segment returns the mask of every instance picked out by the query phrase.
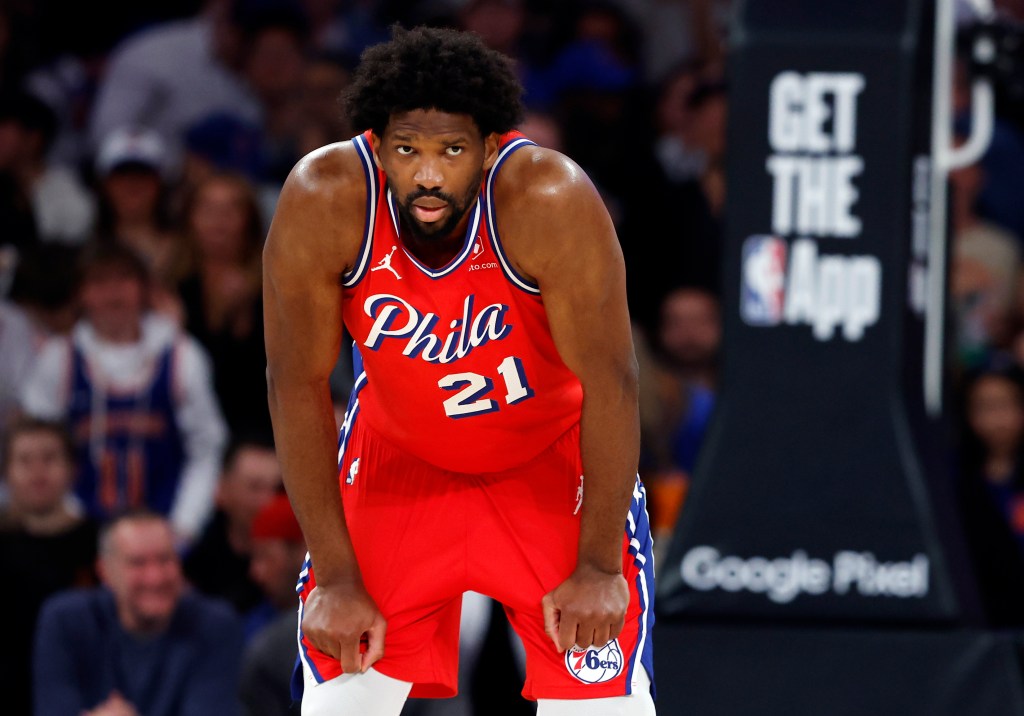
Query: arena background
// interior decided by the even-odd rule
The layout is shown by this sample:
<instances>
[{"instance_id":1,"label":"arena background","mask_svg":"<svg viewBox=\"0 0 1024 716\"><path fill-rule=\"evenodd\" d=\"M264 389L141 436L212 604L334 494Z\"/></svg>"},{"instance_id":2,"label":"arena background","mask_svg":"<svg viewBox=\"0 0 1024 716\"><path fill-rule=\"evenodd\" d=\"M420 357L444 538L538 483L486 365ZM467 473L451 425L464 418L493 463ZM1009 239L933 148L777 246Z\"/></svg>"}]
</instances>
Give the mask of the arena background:
<instances>
[{"instance_id":1,"label":"arena background","mask_svg":"<svg viewBox=\"0 0 1024 716\"><path fill-rule=\"evenodd\" d=\"M655 640L661 714L1024 714L1018 631L1024 623L1024 284L1020 281L1024 223L1024 3L914 0L575 0L232 0L77 3L64 0L0 0L0 432L33 409L25 394L46 343L70 334L81 317L74 279L78 260L98 243L124 245L140 255L151 273L150 307L196 337L211 362L212 386L229 442L271 445L265 399L258 255L283 180L296 160L318 146L352 136L337 100L363 48L387 38L390 24L433 24L469 29L517 61L528 111L521 129L537 143L566 152L590 174L612 214L626 261L630 309L641 372L642 475L650 498L659 580ZM500 608L474 598L464 620L463 696L450 702L411 702L407 714L525 714L518 650ZM0 623L14 636L0 663L10 713L30 713L31 625L52 590L22 537L26 529L5 497L0 563L13 582L42 585L0 603ZM277 611L242 570L253 603L232 602L253 632ZM239 585L212 587L187 562L202 530L179 543L190 582L221 597ZM256 698L244 678L237 688L246 713L289 713ZM331 386L341 410L352 382L344 351ZM203 509L230 522L233 503L219 491Z\"/></svg>"}]
</instances>

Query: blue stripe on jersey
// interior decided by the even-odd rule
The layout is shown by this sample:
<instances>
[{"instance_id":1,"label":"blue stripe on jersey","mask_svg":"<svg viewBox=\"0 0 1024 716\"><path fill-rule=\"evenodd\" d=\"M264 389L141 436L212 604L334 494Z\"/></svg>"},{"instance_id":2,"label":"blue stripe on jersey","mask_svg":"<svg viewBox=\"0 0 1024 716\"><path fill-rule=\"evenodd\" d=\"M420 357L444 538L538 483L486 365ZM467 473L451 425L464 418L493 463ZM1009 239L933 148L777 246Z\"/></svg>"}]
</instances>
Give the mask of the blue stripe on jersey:
<instances>
[{"instance_id":1,"label":"blue stripe on jersey","mask_svg":"<svg viewBox=\"0 0 1024 716\"><path fill-rule=\"evenodd\" d=\"M302 640L303 634L301 628L304 604L301 600L299 601L298 614L297 641L300 659L309 669L318 684L325 681L317 669L313 661L309 657L308 651ZM293 673L292 685L293 697L296 687L296 680ZM301 670L298 661L295 668ZM298 680L300 685L302 683L301 676ZM301 690L298 697L301 698Z\"/></svg>"},{"instance_id":2,"label":"blue stripe on jersey","mask_svg":"<svg viewBox=\"0 0 1024 716\"><path fill-rule=\"evenodd\" d=\"M366 269L372 250L372 237L375 224L377 203L379 189L377 181L377 170L372 158L372 151L363 134L353 138L352 143L356 148L362 164L367 187L366 216L363 238L357 259L356 265L353 269L342 276L343 287L350 288L356 285L366 273Z\"/></svg>"},{"instance_id":3,"label":"blue stripe on jersey","mask_svg":"<svg viewBox=\"0 0 1024 716\"><path fill-rule=\"evenodd\" d=\"M302 632L301 628L303 608L304 605L300 595L297 617L297 653L290 682L290 690L293 701L297 702L301 701L304 689L304 680L302 666L303 662L308 664L313 674L318 677L318 682L322 681L312 662L308 657L308 653L302 641ZM309 580L312 565L310 556L307 551L298 579L296 587L296 594L301 594Z\"/></svg>"},{"instance_id":4,"label":"blue stripe on jersey","mask_svg":"<svg viewBox=\"0 0 1024 716\"><path fill-rule=\"evenodd\" d=\"M361 355L355 342L353 342L352 349L353 373L356 377L347 405L342 425L339 432L338 445L338 469L341 469L345 453L355 420L359 412L359 394L367 383L367 379Z\"/></svg>"},{"instance_id":5,"label":"blue stripe on jersey","mask_svg":"<svg viewBox=\"0 0 1024 716\"><path fill-rule=\"evenodd\" d=\"M304 691L304 679L301 656L297 654L293 667L291 680L289 685L291 698L294 703L299 703L302 699Z\"/></svg>"},{"instance_id":6,"label":"blue stripe on jersey","mask_svg":"<svg viewBox=\"0 0 1024 716\"><path fill-rule=\"evenodd\" d=\"M299 574L297 584L295 589L296 593L301 593L304 587L308 583L311 566L312 568L311 557L307 551L302 568Z\"/></svg>"},{"instance_id":7,"label":"blue stripe on jersey","mask_svg":"<svg viewBox=\"0 0 1024 716\"><path fill-rule=\"evenodd\" d=\"M405 244L401 243L403 251L406 255L417 268L429 277L436 280L454 271L469 255L475 243L481 220L481 209L479 198L474 204L464 239L464 244L458 255L442 268L436 269L431 268L422 263L411 253L406 249ZM395 207L395 200L389 188L386 195L386 199L396 228L396 235L399 235L397 211Z\"/></svg>"},{"instance_id":8,"label":"blue stripe on jersey","mask_svg":"<svg viewBox=\"0 0 1024 716\"><path fill-rule=\"evenodd\" d=\"M525 146L536 146L534 142L524 138L519 138L509 143L503 148L487 176L485 191L486 217L489 236L503 272L508 280L525 292L536 295L540 294L540 288L522 276L512 267L505 254L498 236L495 213L493 190L494 180L502 164L513 152Z\"/></svg>"},{"instance_id":9,"label":"blue stripe on jersey","mask_svg":"<svg viewBox=\"0 0 1024 716\"><path fill-rule=\"evenodd\" d=\"M651 680L651 689L652 697L656 695L654 683L653 645L651 634L655 619L654 612L654 587L655 583L653 549L649 518L646 508L646 490L637 476L633 493L633 499L627 518L626 531L629 538L629 551L634 557L634 563L640 569L636 578L636 586L640 601L641 612L638 618L638 638L636 647L629 660L629 667L627 675L627 693L631 693L631 687L637 656Z\"/></svg>"}]
</instances>

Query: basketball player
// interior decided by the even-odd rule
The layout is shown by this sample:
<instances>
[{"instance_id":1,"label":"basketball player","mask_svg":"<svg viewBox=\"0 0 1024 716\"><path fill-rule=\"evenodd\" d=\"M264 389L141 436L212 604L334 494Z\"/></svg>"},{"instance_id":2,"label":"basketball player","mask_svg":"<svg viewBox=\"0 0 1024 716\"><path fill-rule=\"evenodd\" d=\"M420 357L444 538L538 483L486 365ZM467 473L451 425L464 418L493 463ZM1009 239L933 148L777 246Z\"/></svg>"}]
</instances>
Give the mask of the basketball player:
<instances>
[{"instance_id":1,"label":"basketball player","mask_svg":"<svg viewBox=\"0 0 1024 716\"><path fill-rule=\"evenodd\" d=\"M644 490L636 478L638 451L637 377L625 296L624 266L612 223L592 183L569 158L536 146L513 129L521 116L520 89L511 62L470 35L446 30L396 30L392 40L365 52L347 96L352 122L366 133L312 153L297 165L285 185L265 250L265 312L270 404L284 479L311 554L300 576L299 656L304 677L303 714L398 715L407 696L448 697L456 690L459 607L463 591L479 591L502 603L527 652L526 698L539 700L538 715L651 715L653 566ZM345 323L355 341L356 381L335 455L329 381Z\"/></svg>"}]
</instances>

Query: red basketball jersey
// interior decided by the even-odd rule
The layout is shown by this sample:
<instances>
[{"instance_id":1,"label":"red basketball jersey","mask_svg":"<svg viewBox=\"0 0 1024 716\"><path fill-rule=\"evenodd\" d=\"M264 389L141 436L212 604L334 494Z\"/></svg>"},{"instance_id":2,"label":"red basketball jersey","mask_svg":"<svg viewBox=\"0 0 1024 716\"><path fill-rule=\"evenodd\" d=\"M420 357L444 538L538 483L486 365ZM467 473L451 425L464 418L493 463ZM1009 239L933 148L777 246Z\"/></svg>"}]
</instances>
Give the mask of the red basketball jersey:
<instances>
[{"instance_id":1,"label":"red basketball jersey","mask_svg":"<svg viewBox=\"0 0 1024 716\"><path fill-rule=\"evenodd\" d=\"M344 276L344 321L361 356L366 379L356 375L358 395L350 402L349 420L358 412L368 425L398 447L423 460L454 472L483 473L504 470L533 458L579 421L583 393L578 378L565 366L554 345L539 288L515 272L503 252L496 229L493 183L505 160L518 149L532 143L516 131L502 136L498 158L484 179L478 199L468 213L469 220L462 248L446 266L432 270L407 252L400 235L398 212L384 175L373 163L369 133L354 138L367 178L367 218L364 238L355 268Z\"/></svg>"}]
</instances>

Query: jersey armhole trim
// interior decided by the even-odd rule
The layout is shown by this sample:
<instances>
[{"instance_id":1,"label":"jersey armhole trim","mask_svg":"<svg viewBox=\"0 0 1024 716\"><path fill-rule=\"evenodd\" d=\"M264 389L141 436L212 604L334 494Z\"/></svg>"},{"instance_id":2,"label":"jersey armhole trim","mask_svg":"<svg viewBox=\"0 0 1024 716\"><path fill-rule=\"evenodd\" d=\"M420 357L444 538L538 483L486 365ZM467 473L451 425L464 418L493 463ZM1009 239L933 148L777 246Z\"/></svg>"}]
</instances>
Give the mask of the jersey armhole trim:
<instances>
[{"instance_id":1,"label":"jersey armhole trim","mask_svg":"<svg viewBox=\"0 0 1024 716\"><path fill-rule=\"evenodd\" d=\"M346 288L353 288L365 274L372 250L372 237L376 219L377 204L379 195L378 176L376 166L373 161L369 145L364 135L358 135L351 140L356 148L362 164L366 183L367 194L366 205L366 215L363 236L355 267L350 271L342 275L342 285Z\"/></svg>"},{"instance_id":2,"label":"jersey armhole trim","mask_svg":"<svg viewBox=\"0 0 1024 716\"><path fill-rule=\"evenodd\" d=\"M515 270L504 251L497 230L494 197L493 193L494 181L501 166L508 157L519 148L526 146L536 146L535 142L521 137L514 140L502 148L496 160L487 177L485 190L486 210L486 218L489 237L502 270L508 280L519 289L531 295L540 295L540 287L524 277Z\"/></svg>"}]
</instances>

